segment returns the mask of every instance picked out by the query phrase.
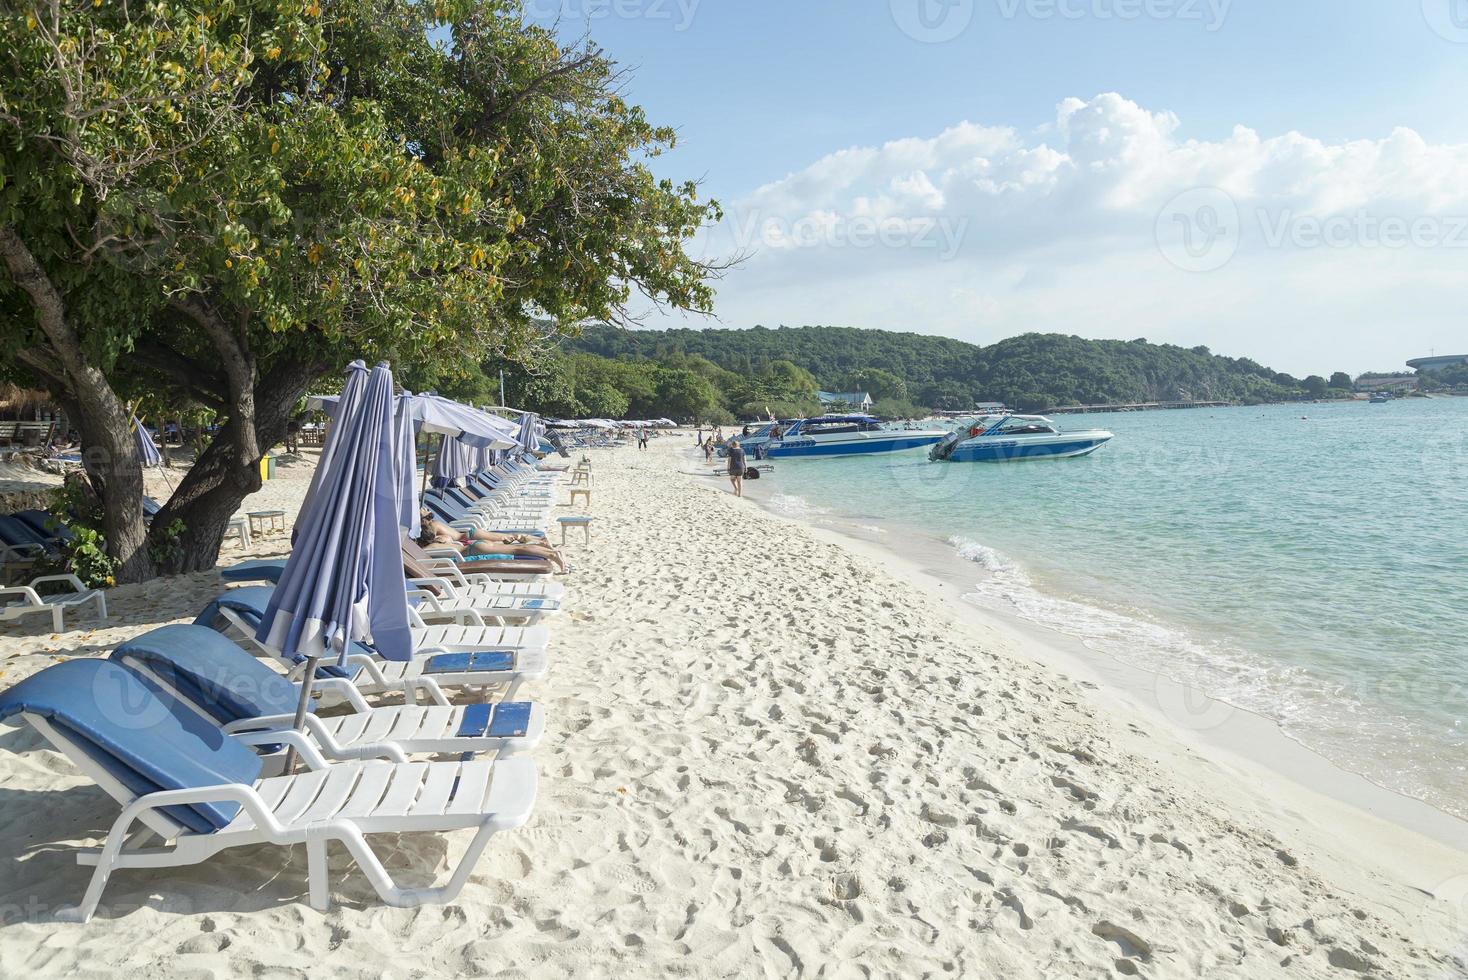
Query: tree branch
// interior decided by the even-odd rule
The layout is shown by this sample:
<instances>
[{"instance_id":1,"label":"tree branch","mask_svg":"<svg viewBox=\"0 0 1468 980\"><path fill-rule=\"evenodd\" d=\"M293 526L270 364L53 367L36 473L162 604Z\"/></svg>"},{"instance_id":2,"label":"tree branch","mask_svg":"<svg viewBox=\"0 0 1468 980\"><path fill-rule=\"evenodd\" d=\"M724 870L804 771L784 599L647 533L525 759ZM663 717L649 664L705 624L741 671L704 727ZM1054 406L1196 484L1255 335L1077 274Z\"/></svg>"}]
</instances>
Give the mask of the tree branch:
<instances>
[{"instance_id":1,"label":"tree branch","mask_svg":"<svg viewBox=\"0 0 1468 980\"><path fill-rule=\"evenodd\" d=\"M256 431L255 418L256 410L255 387L256 365L247 343L246 334L250 315L247 310L239 310L237 328L233 328L198 295L183 295L170 300L170 306L200 326L209 338L220 357L221 365L228 383L230 416L233 421L233 441L241 464L251 464L263 454Z\"/></svg>"},{"instance_id":2,"label":"tree branch","mask_svg":"<svg viewBox=\"0 0 1468 980\"><path fill-rule=\"evenodd\" d=\"M206 407L227 414L231 410L228 401L216 392L229 388L223 376L208 370L197 362L154 340L144 337L135 342L132 358L135 362L159 374L184 389L188 396Z\"/></svg>"}]
</instances>

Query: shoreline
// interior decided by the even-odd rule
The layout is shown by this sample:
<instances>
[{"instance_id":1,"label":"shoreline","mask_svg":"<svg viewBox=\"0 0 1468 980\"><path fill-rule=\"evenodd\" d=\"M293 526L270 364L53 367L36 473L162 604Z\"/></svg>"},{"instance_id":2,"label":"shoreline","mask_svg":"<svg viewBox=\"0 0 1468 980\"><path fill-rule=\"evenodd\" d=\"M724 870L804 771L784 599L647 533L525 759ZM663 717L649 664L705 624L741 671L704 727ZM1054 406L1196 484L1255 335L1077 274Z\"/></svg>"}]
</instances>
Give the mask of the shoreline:
<instances>
[{"instance_id":1,"label":"shoreline","mask_svg":"<svg viewBox=\"0 0 1468 980\"><path fill-rule=\"evenodd\" d=\"M872 561L898 566L903 579L949 606L957 617L1004 638L1016 654L1091 688L1090 695L1121 715L1121 720L1145 719L1186 754L1199 754L1228 774L1276 828L1305 828L1305 837L1325 837L1355 861L1365 852L1378 869L1400 882L1439 899L1456 902L1468 898L1468 822L1423 800L1386 787L1323 756L1264 715L1216 698L1164 675L1087 647L1080 639L973 601L973 585L980 570L940 537L870 515L854 516L827 510L818 517L785 513L770 506L779 486L745 482L746 497L770 518L792 522ZM1332 821L1304 819L1303 815L1327 810ZM1408 847L1393 838L1410 834ZM899 551L894 538L913 547Z\"/></svg>"},{"instance_id":2,"label":"shoreline","mask_svg":"<svg viewBox=\"0 0 1468 980\"><path fill-rule=\"evenodd\" d=\"M470 975L849 976L992 976L1028 980L1086 976L1333 979L1348 975L1438 979L1465 974L1467 913L1377 870L1389 850L1448 853L1384 823L1350 855L1326 829L1356 829L1329 800L1278 792L1280 777L1248 774L1184 743L1076 671L1043 663L1030 644L959 600L922 548L898 562L881 550L736 500L670 438L649 449L589 450L595 472L590 543L571 535L565 612L551 623L550 674L519 694L545 707L546 736L532 752L540 787L530 824L492 839L455 902L444 907L386 908L343 850L329 854L330 912L309 908L303 846L230 849L195 867L118 871L102 900L107 909L84 928L55 921L52 911L77 899L89 874L72 852L106 834L118 806L24 728L0 727L0 856L9 871L0 890L0 975L73 975L78 969L146 975L337 975L358 978ZM106 656L119 642L165 622L188 621L222 586L212 572L118 588L106 628L0 633L0 667L8 684L63 657ZM372 843L397 880L418 887L442 878L473 838L469 831L373 836ZM293 516L309 472L305 465L266 488ZM279 553L288 539L275 534L255 550ZM552 516L570 512L563 483Z\"/></svg>"}]
</instances>

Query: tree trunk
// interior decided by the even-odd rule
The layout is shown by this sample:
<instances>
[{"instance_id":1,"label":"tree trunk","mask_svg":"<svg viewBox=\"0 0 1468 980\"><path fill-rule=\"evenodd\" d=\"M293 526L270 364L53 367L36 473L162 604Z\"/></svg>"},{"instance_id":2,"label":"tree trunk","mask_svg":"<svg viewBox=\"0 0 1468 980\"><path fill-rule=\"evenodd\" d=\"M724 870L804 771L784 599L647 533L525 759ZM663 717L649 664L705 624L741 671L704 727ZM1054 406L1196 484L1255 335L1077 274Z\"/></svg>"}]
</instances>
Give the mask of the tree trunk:
<instances>
[{"instance_id":1,"label":"tree trunk","mask_svg":"<svg viewBox=\"0 0 1468 980\"><path fill-rule=\"evenodd\" d=\"M156 572L146 546L146 529L143 519L142 503L145 489L142 469L127 417L120 413L108 412L105 405L92 405L89 397L79 396L77 400L78 414L73 418L82 438L83 464L102 502L104 514L103 531L109 555L120 563L115 578L119 582L141 582L153 577Z\"/></svg>"},{"instance_id":2,"label":"tree trunk","mask_svg":"<svg viewBox=\"0 0 1468 980\"><path fill-rule=\"evenodd\" d=\"M232 418L223 425L187 472L170 499L153 520L150 538L161 558L160 571L164 574L177 574L210 569L217 563L225 528L245 497L261 488L259 457L242 460L239 454L240 434L235 428L238 423ZM255 430L245 435L264 451L282 441L294 406L324 369L322 365L291 363L279 366L262 379L253 392ZM183 529L173 541L170 530L175 521L182 522Z\"/></svg>"},{"instance_id":3,"label":"tree trunk","mask_svg":"<svg viewBox=\"0 0 1468 980\"><path fill-rule=\"evenodd\" d=\"M69 321L64 300L27 245L10 225L0 226L0 258L18 288L30 298L36 324L49 347L17 351L17 360L46 382L51 391L65 401L71 420L82 436L84 465L104 505L104 532L109 554L119 561L118 582L141 581L153 575L152 563L146 548L142 509L143 482L141 463L129 427L130 414L107 380L103 372L88 360L77 333Z\"/></svg>"}]
</instances>

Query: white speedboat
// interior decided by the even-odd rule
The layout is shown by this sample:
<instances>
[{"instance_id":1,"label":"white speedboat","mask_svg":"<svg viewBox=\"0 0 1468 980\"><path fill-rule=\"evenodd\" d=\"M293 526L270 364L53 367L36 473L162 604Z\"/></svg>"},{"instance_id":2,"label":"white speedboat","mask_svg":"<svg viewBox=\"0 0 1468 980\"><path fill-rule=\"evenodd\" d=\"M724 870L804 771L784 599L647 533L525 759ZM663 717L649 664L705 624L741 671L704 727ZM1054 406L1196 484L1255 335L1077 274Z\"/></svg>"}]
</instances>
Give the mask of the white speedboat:
<instances>
[{"instance_id":1,"label":"white speedboat","mask_svg":"<svg viewBox=\"0 0 1468 980\"><path fill-rule=\"evenodd\" d=\"M1035 459L1052 459L1085 456L1095 451L1113 438L1113 434L1103 430L1064 432L1044 416L1006 414L975 419L956 429L934 446L929 455L930 460L958 462L996 462Z\"/></svg>"},{"instance_id":2,"label":"white speedboat","mask_svg":"<svg viewBox=\"0 0 1468 980\"><path fill-rule=\"evenodd\" d=\"M946 432L940 429L887 428L876 418L866 415L828 415L816 418L800 420L763 446L763 455L769 459L847 456L897 452L931 446L944 437Z\"/></svg>"}]
</instances>

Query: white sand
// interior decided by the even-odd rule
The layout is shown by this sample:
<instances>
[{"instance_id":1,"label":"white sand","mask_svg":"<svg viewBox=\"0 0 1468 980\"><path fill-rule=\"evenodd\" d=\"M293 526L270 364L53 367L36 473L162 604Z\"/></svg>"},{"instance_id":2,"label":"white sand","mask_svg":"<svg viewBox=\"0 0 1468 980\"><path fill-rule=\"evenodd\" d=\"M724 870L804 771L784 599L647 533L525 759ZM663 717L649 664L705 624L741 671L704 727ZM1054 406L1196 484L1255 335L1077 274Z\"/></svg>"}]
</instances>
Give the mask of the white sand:
<instances>
[{"instance_id":1,"label":"white sand","mask_svg":"<svg viewBox=\"0 0 1468 980\"><path fill-rule=\"evenodd\" d=\"M525 693L546 703L552 727L537 754L542 792L530 826L494 840L456 905L412 910L380 908L364 878L334 852L333 911L320 915L305 904L304 855L267 847L225 853L197 869L116 872L103 900L109 910L84 928L49 921L49 909L77 900L88 878L67 849L102 835L117 808L25 729L0 731L0 976L107 973L296 976L922 975L1029 977L1464 976L1453 907L1395 880L1365 848L1439 855L1447 878L1461 856L1383 824L1372 838L1344 834L1330 809L1292 814L1308 797L1266 771L1220 764L1115 699L1039 665L1016 638L966 615L865 550L775 517L686 474L685 440L659 439L651 452L597 452L592 549L571 543L570 615L554 626L551 679ZM123 636L192 616L218 587L212 574L115 590L111 628L63 635L0 631L0 684L10 684L62 654L100 655ZM421 882L467 843L461 835L374 840L394 874ZM302 480L272 482L245 510L299 499ZM279 536L256 551L284 550Z\"/></svg>"}]
</instances>

